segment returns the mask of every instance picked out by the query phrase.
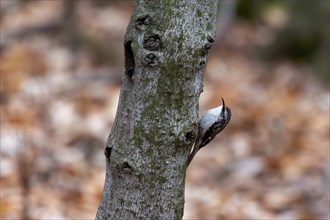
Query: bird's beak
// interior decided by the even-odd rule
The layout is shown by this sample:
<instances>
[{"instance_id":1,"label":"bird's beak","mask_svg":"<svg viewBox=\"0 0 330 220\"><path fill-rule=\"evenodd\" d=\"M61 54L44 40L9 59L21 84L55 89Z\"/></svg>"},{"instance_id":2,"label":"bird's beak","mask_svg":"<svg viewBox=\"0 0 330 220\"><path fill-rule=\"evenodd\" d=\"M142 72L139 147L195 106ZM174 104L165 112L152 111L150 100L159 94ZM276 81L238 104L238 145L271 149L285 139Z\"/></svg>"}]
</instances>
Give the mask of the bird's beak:
<instances>
[{"instance_id":1,"label":"bird's beak","mask_svg":"<svg viewBox=\"0 0 330 220\"><path fill-rule=\"evenodd\" d=\"M225 103L223 97L222 99L222 105L221 116L224 117L225 109L226 108Z\"/></svg>"}]
</instances>

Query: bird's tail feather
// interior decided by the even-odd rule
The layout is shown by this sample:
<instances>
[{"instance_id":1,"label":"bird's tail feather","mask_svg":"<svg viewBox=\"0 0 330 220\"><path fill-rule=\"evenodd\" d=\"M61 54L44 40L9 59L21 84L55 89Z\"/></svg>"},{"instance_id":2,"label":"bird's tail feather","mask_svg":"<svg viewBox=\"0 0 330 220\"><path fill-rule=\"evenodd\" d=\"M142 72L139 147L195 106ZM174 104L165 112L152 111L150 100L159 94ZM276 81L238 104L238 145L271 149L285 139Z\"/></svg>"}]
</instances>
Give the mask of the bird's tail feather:
<instances>
[{"instance_id":1,"label":"bird's tail feather","mask_svg":"<svg viewBox=\"0 0 330 220\"><path fill-rule=\"evenodd\" d=\"M189 155L187 165L188 167L189 165L190 164L192 160L200 149L200 147L199 147L201 143L200 139L199 141L196 141L196 142L191 153Z\"/></svg>"}]
</instances>

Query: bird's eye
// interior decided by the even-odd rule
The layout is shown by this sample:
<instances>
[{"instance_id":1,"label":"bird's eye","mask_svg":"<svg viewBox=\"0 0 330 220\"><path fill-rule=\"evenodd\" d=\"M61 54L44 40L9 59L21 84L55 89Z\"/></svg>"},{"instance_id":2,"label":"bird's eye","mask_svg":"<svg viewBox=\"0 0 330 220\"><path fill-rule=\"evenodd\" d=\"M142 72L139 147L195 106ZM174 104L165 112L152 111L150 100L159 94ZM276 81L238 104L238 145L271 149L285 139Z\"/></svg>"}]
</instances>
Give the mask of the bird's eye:
<instances>
[{"instance_id":1,"label":"bird's eye","mask_svg":"<svg viewBox=\"0 0 330 220\"><path fill-rule=\"evenodd\" d=\"M223 107L220 114L221 117L225 117L225 111L226 111L224 107Z\"/></svg>"}]
</instances>

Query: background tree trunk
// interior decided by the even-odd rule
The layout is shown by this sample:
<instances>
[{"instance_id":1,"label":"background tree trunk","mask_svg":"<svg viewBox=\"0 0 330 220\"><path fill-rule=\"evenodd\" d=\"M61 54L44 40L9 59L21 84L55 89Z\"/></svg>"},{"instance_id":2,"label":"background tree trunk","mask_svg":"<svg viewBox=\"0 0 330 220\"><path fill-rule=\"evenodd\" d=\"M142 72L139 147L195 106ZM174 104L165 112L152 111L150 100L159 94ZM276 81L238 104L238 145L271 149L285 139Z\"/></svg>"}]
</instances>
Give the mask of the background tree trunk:
<instances>
[{"instance_id":1,"label":"background tree trunk","mask_svg":"<svg viewBox=\"0 0 330 220\"><path fill-rule=\"evenodd\" d=\"M107 142L106 155L107 155L106 178L102 197L97 214L95 219L182 219L184 204L184 187L187 157L198 133L198 101L202 88L202 80L210 48L215 37L216 19L218 0L137 0L125 37L125 73L122 78L122 87L115 121Z\"/></svg>"}]
</instances>

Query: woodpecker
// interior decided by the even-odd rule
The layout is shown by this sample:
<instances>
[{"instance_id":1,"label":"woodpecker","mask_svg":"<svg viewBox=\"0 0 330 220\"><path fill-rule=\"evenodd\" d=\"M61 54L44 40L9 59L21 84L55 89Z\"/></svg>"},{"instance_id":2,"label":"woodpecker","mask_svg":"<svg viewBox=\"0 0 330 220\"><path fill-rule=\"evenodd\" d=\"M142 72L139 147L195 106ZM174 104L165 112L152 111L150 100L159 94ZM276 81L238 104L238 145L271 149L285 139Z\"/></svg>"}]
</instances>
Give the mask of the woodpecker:
<instances>
[{"instance_id":1,"label":"woodpecker","mask_svg":"<svg viewBox=\"0 0 330 220\"><path fill-rule=\"evenodd\" d=\"M194 157L201 148L207 145L210 141L214 139L216 135L222 131L226 126L229 122L231 117L231 109L226 106L225 105L224 99L222 97L222 103L223 104L218 107L208 110L203 116L200 120L199 125L199 133L195 143L192 151L189 156L188 161L188 166Z\"/></svg>"}]
</instances>

